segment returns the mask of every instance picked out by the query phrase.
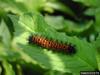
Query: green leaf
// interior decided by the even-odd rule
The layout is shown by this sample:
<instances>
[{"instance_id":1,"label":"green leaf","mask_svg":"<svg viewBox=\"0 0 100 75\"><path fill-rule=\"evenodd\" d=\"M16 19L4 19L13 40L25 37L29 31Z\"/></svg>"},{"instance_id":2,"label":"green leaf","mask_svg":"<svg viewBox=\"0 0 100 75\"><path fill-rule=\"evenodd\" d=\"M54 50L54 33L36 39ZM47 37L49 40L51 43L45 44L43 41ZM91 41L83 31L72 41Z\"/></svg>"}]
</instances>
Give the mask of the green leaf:
<instances>
[{"instance_id":1,"label":"green leaf","mask_svg":"<svg viewBox=\"0 0 100 75\"><path fill-rule=\"evenodd\" d=\"M2 63L5 71L5 75L15 75L14 71L11 64L10 64L6 61L4 59L3 63Z\"/></svg>"},{"instance_id":2,"label":"green leaf","mask_svg":"<svg viewBox=\"0 0 100 75\"><path fill-rule=\"evenodd\" d=\"M84 12L86 15L92 16L95 16L96 8L90 8L88 9Z\"/></svg>"},{"instance_id":3,"label":"green leaf","mask_svg":"<svg viewBox=\"0 0 100 75\"><path fill-rule=\"evenodd\" d=\"M29 0L31 1L27 0L23 0L23 4L25 4L25 5L30 12L31 10L31 12L40 10L40 8L43 8L44 4L45 6L46 0Z\"/></svg>"},{"instance_id":4,"label":"green leaf","mask_svg":"<svg viewBox=\"0 0 100 75\"><path fill-rule=\"evenodd\" d=\"M65 21L63 17L61 16L56 16L58 17L54 16L45 16L45 20L47 23L49 25L57 30L60 30L64 28L65 26L64 25L64 21Z\"/></svg>"},{"instance_id":5,"label":"green leaf","mask_svg":"<svg viewBox=\"0 0 100 75\"><path fill-rule=\"evenodd\" d=\"M16 59L19 59L19 54L17 52L13 51L12 52L13 48L11 46L12 41L11 40L11 35L9 30L8 27L4 21L5 20L2 20L0 26L0 58L2 59L6 59L12 61L16 61ZM11 58L12 58L12 59L11 60Z\"/></svg>"},{"instance_id":6,"label":"green leaf","mask_svg":"<svg viewBox=\"0 0 100 75\"><path fill-rule=\"evenodd\" d=\"M0 7L4 9L6 11L10 11L14 13L20 14L26 11L27 11L27 9L23 3L22 2L18 2L15 0L10 0L12 1L6 0L0 0Z\"/></svg>"},{"instance_id":7,"label":"green leaf","mask_svg":"<svg viewBox=\"0 0 100 75\"><path fill-rule=\"evenodd\" d=\"M65 26L64 30L66 33L75 34L80 34L85 31L87 30L92 26L93 22L94 21L89 21L85 23L80 23L82 24L78 23L80 24L70 21L66 20L65 22Z\"/></svg>"},{"instance_id":8,"label":"green leaf","mask_svg":"<svg viewBox=\"0 0 100 75\"><path fill-rule=\"evenodd\" d=\"M96 32L100 32L100 7L96 8L91 8L86 11L85 14L90 15L95 17L95 21L94 26Z\"/></svg>"},{"instance_id":9,"label":"green leaf","mask_svg":"<svg viewBox=\"0 0 100 75\"><path fill-rule=\"evenodd\" d=\"M24 12L29 11L34 12L32 11L37 11L44 6L45 2L45 0L29 0L31 1L25 0L10 0L12 1L6 0L0 0L0 7L4 9L6 11L10 11L16 14L18 14L18 15L23 13Z\"/></svg>"},{"instance_id":10,"label":"green leaf","mask_svg":"<svg viewBox=\"0 0 100 75\"><path fill-rule=\"evenodd\" d=\"M77 49L77 54L76 54L72 56L70 56L58 53L54 53L50 51L48 51L42 48L38 48L37 45L35 48L34 44L31 48L31 46L24 45L26 46L22 45L19 46L22 48L23 48L23 53L24 53L26 54L23 59L26 58L27 58L27 56L31 58L29 59L32 59L38 63L39 64L45 67L45 68L49 68L55 70L61 71L64 72L62 71L66 72L66 71L70 72L70 70L73 72L78 72L84 70L94 70L97 66L96 67L97 62L96 64L95 54L93 53L95 49L93 50L92 46L91 46L87 44L82 41L78 42L75 44L79 43L80 43L80 44ZM85 47L84 49L84 45L86 45L89 47ZM76 40L76 38L73 39L75 39L74 43L75 42L79 39ZM90 54L88 54L89 51ZM87 51L88 49L88 52ZM95 58L92 58L93 57Z\"/></svg>"},{"instance_id":11,"label":"green leaf","mask_svg":"<svg viewBox=\"0 0 100 75\"><path fill-rule=\"evenodd\" d=\"M31 63L40 65L43 68L48 69L55 70L63 72L69 72L78 73L78 75L80 71L89 70L95 70L97 67L96 57L95 52L95 48L89 43L83 40L81 40L76 37L70 37L66 35L63 33L58 32L46 23L44 19L40 14L36 13L26 13L22 15L19 19L19 21L17 18L15 26L17 26L15 30L15 33L18 34L16 33L20 34L18 35L15 35L14 41L17 46L16 50L21 50L18 52L22 55L23 61L24 59L27 63L31 62ZM75 45L76 53L77 54L69 55L65 54L57 53L50 51L47 50L47 49L34 45L33 46L28 44L28 40L26 40L30 37L29 36L32 32L34 36L34 33L38 35L41 35L48 38L48 39L57 40L59 41L57 42L68 43L72 43L70 44ZM19 32L19 29L20 31L21 29L25 31ZM9 17L13 18L15 17L11 16ZM14 23L14 19L12 19L13 21Z\"/></svg>"},{"instance_id":12,"label":"green leaf","mask_svg":"<svg viewBox=\"0 0 100 75\"><path fill-rule=\"evenodd\" d=\"M3 19L11 35L13 36L14 28L13 29L13 24L9 17L8 16L7 12L2 8L0 8L0 24Z\"/></svg>"},{"instance_id":13,"label":"green leaf","mask_svg":"<svg viewBox=\"0 0 100 75\"><path fill-rule=\"evenodd\" d=\"M92 42L95 47L97 52L96 56L97 58L98 68L100 71L100 32L96 40L97 41Z\"/></svg>"},{"instance_id":14,"label":"green leaf","mask_svg":"<svg viewBox=\"0 0 100 75\"><path fill-rule=\"evenodd\" d=\"M55 11L53 10L58 10L62 12L66 13L74 17L76 17L74 11L73 13L72 9L67 6L66 6L62 3L57 1L55 2L49 1L45 3L44 10L48 11L52 13Z\"/></svg>"},{"instance_id":15,"label":"green leaf","mask_svg":"<svg viewBox=\"0 0 100 75\"><path fill-rule=\"evenodd\" d=\"M6 46L5 47L9 48L11 44L11 35L7 26L5 22L2 20L0 26L0 36L2 40L1 39L2 43Z\"/></svg>"}]
</instances>

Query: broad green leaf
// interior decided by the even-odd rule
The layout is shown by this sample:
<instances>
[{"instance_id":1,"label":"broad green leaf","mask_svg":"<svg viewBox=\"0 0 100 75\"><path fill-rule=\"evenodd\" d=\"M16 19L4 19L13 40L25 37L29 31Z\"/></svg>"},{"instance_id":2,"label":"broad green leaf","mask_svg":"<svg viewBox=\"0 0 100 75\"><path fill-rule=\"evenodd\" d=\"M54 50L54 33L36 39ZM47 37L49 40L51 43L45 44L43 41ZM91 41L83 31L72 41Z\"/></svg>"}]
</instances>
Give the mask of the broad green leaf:
<instances>
[{"instance_id":1,"label":"broad green leaf","mask_svg":"<svg viewBox=\"0 0 100 75\"><path fill-rule=\"evenodd\" d=\"M78 73L78 75L80 71L89 70L95 70L97 68L97 64L96 60L95 49L92 44L89 43L83 40L81 40L76 37L70 37L66 35L63 33L58 32L53 28L46 23L44 19L40 14L36 13L26 13L22 15L19 19L19 21L17 18L16 22L15 26L16 26L15 32L15 36L14 41L17 46L16 50L20 50L19 52L22 56L23 60L24 60L29 63L30 62L34 64L37 64L46 69L57 70L57 71L66 72ZM72 43L72 45L75 45L76 53L72 55L63 54L61 53L57 53L50 51L47 50L47 49L34 45L30 45L28 44L28 40L29 36L32 32L33 36L35 34L43 36L49 39L56 40L58 40L58 42L66 43L69 44L67 43ZM12 18L13 22L14 22L13 16L9 16ZM19 30L20 30L22 29L22 30L20 33ZM20 35L16 35L17 34L19 34Z\"/></svg>"},{"instance_id":2,"label":"broad green leaf","mask_svg":"<svg viewBox=\"0 0 100 75\"><path fill-rule=\"evenodd\" d=\"M5 71L5 75L15 75L14 71L11 64L10 64L6 61L4 59L3 64L3 66Z\"/></svg>"},{"instance_id":3,"label":"broad green leaf","mask_svg":"<svg viewBox=\"0 0 100 75\"><path fill-rule=\"evenodd\" d=\"M64 28L65 27L64 22L65 21L63 17L61 16L56 16L58 17L54 16L45 16L45 20L47 23L49 25L57 30L60 30Z\"/></svg>"}]
</instances>

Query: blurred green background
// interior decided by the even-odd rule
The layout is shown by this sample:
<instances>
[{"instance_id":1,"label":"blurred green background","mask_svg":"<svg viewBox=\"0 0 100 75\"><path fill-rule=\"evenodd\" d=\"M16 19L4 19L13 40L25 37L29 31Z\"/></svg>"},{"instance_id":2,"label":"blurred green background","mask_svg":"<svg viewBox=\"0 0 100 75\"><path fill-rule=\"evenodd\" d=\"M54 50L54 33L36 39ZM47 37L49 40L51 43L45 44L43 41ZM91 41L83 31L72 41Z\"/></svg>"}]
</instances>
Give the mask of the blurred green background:
<instances>
[{"instance_id":1,"label":"blurred green background","mask_svg":"<svg viewBox=\"0 0 100 75\"><path fill-rule=\"evenodd\" d=\"M100 71L100 1L98 0L0 0L0 75L80 75L81 70L82 71ZM36 35L40 35L47 38L51 40L56 40L57 42L70 44L70 43L75 46L76 52L75 54L71 55L63 54L65 53L54 52L45 48L35 45L36 44L31 45L28 43L28 39L30 35Z\"/></svg>"}]
</instances>

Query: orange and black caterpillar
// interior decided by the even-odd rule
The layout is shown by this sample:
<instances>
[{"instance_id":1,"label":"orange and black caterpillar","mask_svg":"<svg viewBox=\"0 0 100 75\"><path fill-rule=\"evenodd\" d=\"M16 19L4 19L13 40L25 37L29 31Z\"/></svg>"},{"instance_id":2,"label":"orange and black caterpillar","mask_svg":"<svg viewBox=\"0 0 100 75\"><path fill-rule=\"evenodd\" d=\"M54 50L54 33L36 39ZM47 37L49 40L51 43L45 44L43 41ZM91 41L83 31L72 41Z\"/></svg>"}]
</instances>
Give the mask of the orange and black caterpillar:
<instances>
[{"instance_id":1,"label":"orange and black caterpillar","mask_svg":"<svg viewBox=\"0 0 100 75\"><path fill-rule=\"evenodd\" d=\"M72 54L76 52L75 47L70 44L65 44L59 43L55 41L47 39L41 36L35 35L31 35L28 40L29 40L29 44L36 44L42 47L53 50L53 51L60 52L68 54Z\"/></svg>"}]
</instances>

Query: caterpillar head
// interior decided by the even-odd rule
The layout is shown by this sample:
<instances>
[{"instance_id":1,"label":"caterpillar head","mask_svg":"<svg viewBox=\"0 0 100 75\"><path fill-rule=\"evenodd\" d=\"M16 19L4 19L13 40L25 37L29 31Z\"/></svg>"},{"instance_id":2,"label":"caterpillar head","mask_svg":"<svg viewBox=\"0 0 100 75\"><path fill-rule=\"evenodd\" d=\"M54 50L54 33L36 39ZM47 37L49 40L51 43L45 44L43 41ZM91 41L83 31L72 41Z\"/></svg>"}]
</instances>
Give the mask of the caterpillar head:
<instances>
[{"instance_id":1,"label":"caterpillar head","mask_svg":"<svg viewBox=\"0 0 100 75\"><path fill-rule=\"evenodd\" d=\"M31 44L33 43L33 36L31 34L28 39L28 43Z\"/></svg>"},{"instance_id":2,"label":"caterpillar head","mask_svg":"<svg viewBox=\"0 0 100 75\"><path fill-rule=\"evenodd\" d=\"M67 52L68 50L68 54L72 54L76 53L76 51L75 46L69 45L68 48Z\"/></svg>"}]
</instances>

